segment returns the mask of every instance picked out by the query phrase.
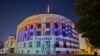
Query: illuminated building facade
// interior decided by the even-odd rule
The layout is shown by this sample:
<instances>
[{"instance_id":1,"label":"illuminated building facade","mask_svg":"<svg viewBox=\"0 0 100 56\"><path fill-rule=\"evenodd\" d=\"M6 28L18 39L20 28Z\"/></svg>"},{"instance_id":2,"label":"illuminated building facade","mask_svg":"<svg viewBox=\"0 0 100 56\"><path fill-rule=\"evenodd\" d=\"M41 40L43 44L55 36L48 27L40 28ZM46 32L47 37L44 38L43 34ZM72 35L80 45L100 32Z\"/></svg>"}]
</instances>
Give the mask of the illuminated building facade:
<instances>
[{"instance_id":1,"label":"illuminated building facade","mask_svg":"<svg viewBox=\"0 0 100 56\"><path fill-rule=\"evenodd\" d=\"M38 15L34 15L27 18L18 25L17 30L17 35L16 35L17 37L16 42L17 40L16 47L15 53L16 51L16 53L31 54L37 54L44 55L49 54L53 55L58 54L76 53L78 51L79 45L78 35L76 31L74 29L74 24L71 20L66 17L60 15L54 14L36 14Z\"/></svg>"},{"instance_id":2,"label":"illuminated building facade","mask_svg":"<svg viewBox=\"0 0 100 56\"><path fill-rule=\"evenodd\" d=\"M9 35L7 40L5 41L4 46L4 52L9 53L14 53L15 46L16 44L16 39L15 35Z\"/></svg>"},{"instance_id":3,"label":"illuminated building facade","mask_svg":"<svg viewBox=\"0 0 100 56\"><path fill-rule=\"evenodd\" d=\"M83 34L79 34L79 48L80 46L79 51L80 53L78 54L93 54L94 52L94 46L90 43L88 38L82 37Z\"/></svg>"}]
</instances>

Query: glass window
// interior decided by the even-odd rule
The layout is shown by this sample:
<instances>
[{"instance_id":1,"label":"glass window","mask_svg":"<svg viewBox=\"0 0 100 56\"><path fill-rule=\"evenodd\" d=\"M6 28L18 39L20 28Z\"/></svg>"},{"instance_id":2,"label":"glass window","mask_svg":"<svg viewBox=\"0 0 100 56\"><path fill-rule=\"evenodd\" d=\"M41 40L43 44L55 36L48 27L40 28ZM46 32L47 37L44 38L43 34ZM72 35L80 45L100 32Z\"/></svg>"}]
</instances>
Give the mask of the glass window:
<instances>
[{"instance_id":1,"label":"glass window","mask_svg":"<svg viewBox=\"0 0 100 56\"><path fill-rule=\"evenodd\" d=\"M10 46L13 46L13 41L11 41L10 44Z\"/></svg>"},{"instance_id":2,"label":"glass window","mask_svg":"<svg viewBox=\"0 0 100 56\"><path fill-rule=\"evenodd\" d=\"M30 50L27 50L27 53L30 53Z\"/></svg>"},{"instance_id":3,"label":"glass window","mask_svg":"<svg viewBox=\"0 0 100 56\"><path fill-rule=\"evenodd\" d=\"M56 29L57 27L58 29L58 24L56 23L54 23Z\"/></svg>"},{"instance_id":4,"label":"glass window","mask_svg":"<svg viewBox=\"0 0 100 56\"><path fill-rule=\"evenodd\" d=\"M39 50L36 50L37 55L39 52Z\"/></svg>"},{"instance_id":5,"label":"glass window","mask_svg":"<svg viewBox=\"0 0 100 56\"><path fill-rule=\"evenodd\" d=\"M69 51L66 51L66 53L69 53Z\"/></svg>"},{"instance_id":6,"label":"glass window","mask_svg":"<svg viewBox=\"0 0 100 56\"><path fill-rule=\"evenodd\" d=\"M41 28L41 24L38 24L37 28Z\"/></svg>"},{"instance_id":7,"label":"glass window","mask_svg":"<svg viewBox=\"0 0 100 56\"><path fill-rule=\"evenodd\" d=\"M65 49L67 46L65 41L64 44Z\"/></svg>"},{"instance_id":8,"label":"glass window","mask_svg":"<svg viewBox=\"0 0 100 56\"><path fill-rule=\"evenodd\" d=\"M22 52L23 54L23 49Z\"/></svg>"},{"instance_id":9,"label":"glass window","mask_svg":"<svg viewBox=\"0 0 100 56\"><path fill-rule=\"evenodd\" d=\"M31 24L30 29L33 29L33 25L32 26Z\"/></svg>"},{"instance_id":10,"label":"glass window","mask_svg":"<svg viewBox=\"0 0 100 56\"><path fill-rule=\"evenodd\" d=\"M41 35L41 31L37 31L37 35L40 36Z\"/></svg>"},{"instance_id":11,"label":"glass window","mask_svg":"<svg viewBox=\"0 0 100 56\"><path fill-rule=\"evenodd\" d=\"M24 49L26 45L26 44L24 41Z\"/></svg>"},{"instance_id":12,"label":"glass window","mask_svg":"<svg viewBox=\"0 0 100 56\"><path fill-rule=\"evenodd\" d=\"M55 35L58 36L59 34L59 32L57 31L55 31Z\"/></svg>"},{"instance_id":13,"label":"glass window","mask_svg":"<svg viewBox=\"0 0 100 56\"><path fill-rule=\"evenodd\" d=\"M16 52L17 54L17 49Z\"/></svg>"},{"instance_id":14,"label":"glass window","mask_svg":"<svg viewBox=\"0 0 100 56\"><path fill-rule=\"evenodd\" d=\"M26 33L24 34L25 36L26 39Z\"/></svg>"},{"instance_id":15,"label":"glass window","mask_svg":"<svg viewBox=\"0 0 100 56\"><path fill-rule=\"evenodd\" d=\"M46 23L46 28L50 28L50 23Z\"/></svg>"},{"instance_id":16,"label":"glass window","mask_svg":"<svg viewBox=\"0 0 100 56\"><path fill-rule=\"evenodd\" d=\"M37 47L40 47L41 46L41 42L39 41L37 41Z\"/></svg>"},{"instance_id":17,"label":"glass window","mask_svg":"<svg viewBox=\"0 0 100 56\"><path fill-rule=\"evenodd\" d=\"M32 47L32 42L29 42L29 47Z\"/></svg>"},{"instance_id":18,"label":"glass window","mask_svg":"<svg viewBox=\"0 0 100 56\"><path fill-rule=\"evenodd\" d=\"M30 32L30 36L33 36L33 32Z\"/></svg>"},{"instance_id":19,"label":"glass window","mask_svg":"<svg viewBox=\"0 0 100 56\"><path fill-rule=\"evenodd\" d=\"M55 45L55 47L59 47L59 42L56 42Z\"/></svg>"},{"instance_id":20,"label":"glass window","mask_svg":"<svg viewBox=\"0 0 100 56\"><path fill-rule=\"evenodd\" d=\"M65 24L62 24L62 29L65 29Z\"/></svg>"},{"instance_id":21,"label":"glass window","mask_svg":"<svg viewBox=\"0 0 100 56\"><path fill-rule=\"evenodd\" d=\"M63 35L65 38L66 34L63 30Z\"/></svg>"},{"instance_id":22,"label":"glass window","mask_svg":"<svg viewBox=\"0 0 100 56\"><path fill-rule=\"evenodd\" d=\"M40 36L41 35L41 31L37 31L37 35Z\"/></svg>"},{"instance_id":23,"label":"glass window","mask_svg":"<svg viewBox=\"0 0 100 56\"><path fill-rule=\"evenodd\" d=\"M50 35L50 31L46 31L45 34L46 35Z\"/></svg>"},{"instance_id":24,"label":"glass window","mask_svg":"<svg viewBox=\"0 0 100 56\"><path fill-rule=\"evenodd\" d=\"M61 51L56 51L56 54L59 54L60 52Z\"/></svg>"},{"instance_id":25,"label":"glass window","mask_svg":"<svg viewBox=\"0 0 100 56\"><path fill-rule=\"evenodd\" d=\"M27 30L27 26L25 29Z\"/></svg>"}]
</instances>

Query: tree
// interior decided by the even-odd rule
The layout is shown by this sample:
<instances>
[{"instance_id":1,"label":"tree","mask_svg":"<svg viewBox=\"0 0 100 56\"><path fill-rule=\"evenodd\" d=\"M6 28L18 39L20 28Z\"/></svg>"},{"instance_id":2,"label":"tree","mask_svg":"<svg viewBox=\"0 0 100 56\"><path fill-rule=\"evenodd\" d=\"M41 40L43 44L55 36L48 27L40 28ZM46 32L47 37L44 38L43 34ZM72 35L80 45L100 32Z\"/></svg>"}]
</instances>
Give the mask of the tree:
<instances>
[{"instance_id":1,"label":"tree","mask_svg":"<svg viewBox=\"0 0 100 56\"><path fill-rule=\"evenodd\" d=\"M100 40L100 0L76 0L76 4L74 5L76 5L76 9L75 10L76 14L80 16L81 18L80 19L76 24L76 25L75 29L79 32L85 32L87 35L90 41L90 43L97 47L100 47L100 43L98 43Z\"/></svg>"}]
</instances>

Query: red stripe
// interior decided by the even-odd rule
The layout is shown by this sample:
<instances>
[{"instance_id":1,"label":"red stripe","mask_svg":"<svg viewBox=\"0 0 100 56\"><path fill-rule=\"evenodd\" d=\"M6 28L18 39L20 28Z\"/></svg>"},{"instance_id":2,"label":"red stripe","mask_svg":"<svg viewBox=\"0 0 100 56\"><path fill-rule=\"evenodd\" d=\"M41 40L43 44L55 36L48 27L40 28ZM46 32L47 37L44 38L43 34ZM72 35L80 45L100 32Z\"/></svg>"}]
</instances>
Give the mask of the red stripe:
<instances>
[{"instance_id":1,"label":"red stripe","mask_svg":"<svg viewBox=\"0 0 100 56\"><path fill-rule=\"evenodd\" d=\"M71 41L66 39L60 38L56 38L57 41L69 42Z\"/></svg>"}]
</instances>

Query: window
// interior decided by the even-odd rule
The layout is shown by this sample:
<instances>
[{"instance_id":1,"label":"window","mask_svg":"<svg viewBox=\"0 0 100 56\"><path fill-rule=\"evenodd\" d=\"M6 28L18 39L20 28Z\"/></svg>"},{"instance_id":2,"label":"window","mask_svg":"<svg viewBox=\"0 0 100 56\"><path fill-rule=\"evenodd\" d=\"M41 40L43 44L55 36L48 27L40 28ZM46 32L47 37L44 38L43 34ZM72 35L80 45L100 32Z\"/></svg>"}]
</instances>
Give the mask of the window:
<instances>
[{"instance_id":1,"label":"window","mask_svg":"<svg viewBox=\"0 0 100 56\"><path fill-rule=\"evenodd\" d=\"M41 35L41 31L37 31L37 35L40 36Z\"/></svg>"},{"instance_id":2,"label":"window","mask_svg":"<svg viewBox=\"0 0 100 56\"><path fill-rule=\"evenodd\" d=\"M56 29L57 27L58 29L58 24L56 23L54 23Z\"/></svg>"},{"instance_id":3,"label":"window","mask_svg":"<svg viewBox=\"0 0 100 56\"><path fill-rule=\"evenodd\" d=\"M65 29L65 24L62 24L62 29Z\"/></svg>"},{"instance_id":4,"label":"window","mask_svg":"<svg viewBox=\"0 0 100 56\"><path fill-rule=\"evenodd\" d=\"M46 35L50 35L50 31L46 31L45 34Z\"/></svg>"},{"instance_id":5,"label":"window","mask_svg":"<svg viewBox=\"0 0 100 56\"><path fill-rule=\"evenodd\" d=\"M25 29L27 30L27 26Z\"/></svg>"},{"instance_id":6,"label":"window","mask_svg":"<svg viewBox=\"0 0 100 56\"><path fill-rule=\"evenodd\" d=\"M30 53L30 50L27 50L27 53Z\"/></svg>"},{"instance_id":7,"label":"window","mask_svg":"<svg viewBox=\"0 0 100 56\"><path fill-rule=\"evenodd\" d=\"M56 42L55 47L59 47L59 42Z\"/></svg>"},{"instance_id":8,"label":"window","mask_svg":"<svg viewBox=\"0 0 100 56\"><path fill-rule=\"evenodd\" d=\"M33 29L33 25L32 26L31 24L30 29Z\"/></svg>"},{"instance_id":9,"label":"window","mask_svg":"<svg viewBox=\"0 0 100 56\"><path fill-rule=\"evenodd\" d=\"M26 44L24 41L24 49L26 45Z\"/></svg>"},{"instance_id":10,"label":"window","mask_svg":"<svg viewBox=\"0 0 100 56\"><path fill-rule=\"evenodd\" d=\"M65 41L64 44L65 49L67 46Z\"/></svg>"},{"instance_id":11,"label":"window","mask_svg":"<svg viewBox=\"0 0 100 56\"><path fill-rule=\"evenodd\" d=\"M50 41L46 41L46 44L49 48L50 46Z\"/></svg>"},{"instance_id":12,"label":"window","mask_svg":"<svg viewBox=\"0 0 100 56\"><path fill-rule=\"evenodd\" d=\"M37 47L40 47L41 46L41 42L39 41L37 41Z\"/></svg>"},{"instance_id":13,"label":"window","mask_svg":"<svg viewBox=\"0 0 100 56\"><path fill-rule=\"evenodd\" d=\"M48 51L50 51L50 41L46 41L46 46L48 47L47 50Z\"/></svg>"},{"instance_id":14,"label":"window","mask_svg":"<svg viewBox=\"0 0 100 56\"><path fill-rule=\"evenodd\" d=\"M29 42L29 47L32 47L32 42Z\"/></svg>"},{"instance_id":15,"label":"window","mask_svg":"<svg viewBox=\"0 0 100 56\"><path fill-rule=\"evenodd\" d=\"M30 32L30 36L33 36L33 32Z\"/></svg>"},{"instance_id":16,"label":"window","mask_svg":"<svg viewBox=\"0 0 100 56\"><path fill-rule=\"evenodd\" d=\"M41 28L41 24L38 24L37 28Z\"/></svg>"},{"instance_id":17,"label":"window","mask_svg":"<svg viewBox=\"0 0 100 56\"><path fill-rule=\"evenodd\" d=\"M56 54L59 54L60 52L61 51L56 51Z\"/></svg>"},{"instance_id":18,"label":"window","mask_svg":"<svg viewBox=\"0 0 100 56\"><path fill-rule=\"evenodd\" d=\"M66 53L69 53L69 51L66 51Z\"/></svg>"},{"instance_id":19,"label":"window","mask_svg":"<svg viewBox=\"0 0 100 56\"><path fill-rule=\"evenodd\" d=\"M23 54L23 49L22 52Z\"/></svg>"},{"instance_id":20,"label":"window","mask_svg":"<svg viewBox=\"0 0 100 56\"><path fill-rule=\"evenodd\" d=\"M63 30L63 35L65 38L66 34Z\"/></svg>"},{"instance_id":21,"label":"window","mask_svg":"<svg viewBox=\"0 0 100 56\"><path fill-rule=\"evenodd\" d=\"M39 50L36 50L37 55L39 52Z\"/></svg>"},{"instance_id":22,"label":"window","mask_svg":"<svg viewBox=\"0 0 100 56\"><path fill-rule=\"evenodd\" d=\"M50 23L46 23L46 28L50 28Z\"/></svg>"},{"instance_id":23,"label":"window","mask_svg":"<svg viewBox=\"0 0 100 56\"><path fill-rule=\"evenodd\" d=\"M25 36L26 39L26 33L24 34Z\"/></svg>"},{"instance_id":24,"label":"window","mask_svg":"<svg viewBox=\"0 0 100 56\"><path fill-rule=\"evenodd\" d=\"M57 31L55 31L55 35L58 36L59 34L59 32Z\"/></svg>"},{"instance_id":25,"label":"window","mask_svg":"<svg viewBox=\"0 0 100 56\"><path fill-rule=\"evenodd\" d=\"M16 52L17 54L17 49Z\"/></svg>"},{"instance_id":26,"label":"window","mask_svg":"<svg viewBox=\"0 0 100 56\"><path fill-rule=\"evenodd\" d=\"M10 46L13 46L13 41L11 41L10 44Z\"/></svg>"}]
</instances>

